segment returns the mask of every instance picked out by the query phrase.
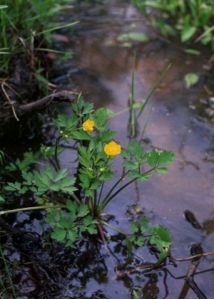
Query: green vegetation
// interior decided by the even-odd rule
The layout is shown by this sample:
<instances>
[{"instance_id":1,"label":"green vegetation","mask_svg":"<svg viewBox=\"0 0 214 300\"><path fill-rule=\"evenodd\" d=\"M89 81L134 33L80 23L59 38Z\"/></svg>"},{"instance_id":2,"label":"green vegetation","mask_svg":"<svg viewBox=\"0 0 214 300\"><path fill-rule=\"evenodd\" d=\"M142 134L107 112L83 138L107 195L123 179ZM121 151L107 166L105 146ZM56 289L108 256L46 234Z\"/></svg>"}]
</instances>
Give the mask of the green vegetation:
<instances>
[{"instance_id":1,"label":"green vegetation","mask_svg":"<svg viewBox=\"0 0 214 300\"><path fill-rule=\"evenodd\" d=\"M162 262L165 259L169 252L172 243L170 237L168 230L159 225L153 226L151 226L146 218L141 218L141 219L131 224L132 235L131 233L131 235L127 237L126 242L128 248L131 253L132 247L138 247L142 246L147 242L151 245L155 247L159 252L159 259L158 263Z\"/></svg>"},{"instance_id":2,"label":"green vegetation","mask_svg":"<svg viewBox=\"0 0 214 300\"><path fill-rule=\"evenodd\" d=\"M15 1L4 0L0 8L0 25L1 29L0 34L0 57L1 73L7 73L8 71L9 62L12 56L17 55L25 54L25 56L30 57L33 65L38 57L35 57L34 52L44 50L46 46L51 44L50 32L67 26L71 26L74 24L57 24L53 17L59 12L67 1L65 0L56 1L52 0L32 0L28 1L24 0L13 0Z\"/></svg>"},{"instance_id":3,"label":"green vegetation","mask_svg":"<svg viewBox=\"0 0 214 300\"><path fill-rule=\"evenodd\" d=\"M137 6L139 10L146 12L148 11L148 8L157 10L161 11L161 16L157 15L159 14L150 15L154 24L158 27L163 35L168 36L177 36L179 35L181 42L185 43L192 42L200 42L204 45L209 45L214 50L214 28L213 24L214 16L214 2L209 0L187 0L189 1L181 0L131 0Z\"/></svg>"},{"instance_id":4,"label":"green vegetation","mask_svg":"<svg viewBox=\"0 0 214 300\"><path fill-rule=\"evenodd\" d=\"M1 200L5 199L5 206L8 200L14 193L26 197L34 197L38 206L19 208L0 212L0 215L26 210L47 209L46 221L52 228L52 238L74 248L76 241L80 240L85 234L99 234L102 239L106 239L104 226L113 228L108 222L107 214L103 211L112 200L123 190L136 181L148 181L154 173L162 174L167 172L168 165L173 162L175 156L173 152L154 149L146 152L138 140L131 140L126 148L113 140L116 133L108 129L108 122L111 117L117 117L113 112L105 108L100 108L95 111L93 105L84 101L80 95L76 103L71 104L71 116L59 114L53 121L57 130L55 145L49 147L42 145L38 153L26 152L22 160L18 159L13 163L2 162L1 175ZM132 226L133 231L128 241L134 245L142 246L144 241L142 238L145 231L150 233L149 243L155 246L160 253L160 258L168 253L170 241L162 227L142 227L142 221L140 225L141 234L140 243L138 238L139 230L137 223ZM78 157L78 166L75 175L70 175L68 171L60 167L59 154L64 150L61 145L73 140L76 146L70 151L75 151ZM116 156L121 156L123 169L122 173L117 180L113 166ZM114 183L106 192L104 186L106 181L114 179ZM15 180L7 180L14 177L17 173L19 177Z\"/></svg>"}]
</instances>

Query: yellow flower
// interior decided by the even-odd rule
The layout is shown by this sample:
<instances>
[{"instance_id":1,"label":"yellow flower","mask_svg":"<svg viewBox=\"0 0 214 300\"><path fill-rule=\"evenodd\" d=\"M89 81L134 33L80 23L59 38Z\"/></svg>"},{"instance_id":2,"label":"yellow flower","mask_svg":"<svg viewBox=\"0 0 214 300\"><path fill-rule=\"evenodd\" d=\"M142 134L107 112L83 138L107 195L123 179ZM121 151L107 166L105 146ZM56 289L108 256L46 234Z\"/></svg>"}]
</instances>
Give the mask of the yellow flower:
<instances>
[{"instance_id":1,"label":"yellow flower","mask_svg":"<svg viewBox=\"0 0 214 300\"><path fill-rule=\"evenodd\" d=\"M110 142L104 146L104 151L108 156L112 156L113 157L121 153L121 145L116 143L117 142L112 141Z\"/></svg>"},{"instance_id":2,"label":"yellow flower","mask_svg":"<svg viewBox=\"0 0 214 300\"><path fill-rule=\"evenodd\" d=\"M82 125L83 130L88 132L92 132L94 128L95 123L93 123L95 122L89 119L87 119Z\"/></svg>"}]
</instances>

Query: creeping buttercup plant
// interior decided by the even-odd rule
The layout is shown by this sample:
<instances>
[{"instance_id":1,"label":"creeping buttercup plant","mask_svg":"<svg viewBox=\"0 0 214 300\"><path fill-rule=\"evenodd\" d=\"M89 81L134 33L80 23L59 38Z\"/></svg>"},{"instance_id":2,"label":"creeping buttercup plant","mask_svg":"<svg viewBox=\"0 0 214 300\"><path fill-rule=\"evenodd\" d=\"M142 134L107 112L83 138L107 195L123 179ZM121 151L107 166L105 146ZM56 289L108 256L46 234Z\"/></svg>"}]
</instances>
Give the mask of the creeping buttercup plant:
<instances>
[{"instance_id":1,"label":"creeping buttercup plant","mask_svg":"<svg viewBox=\"0 0 214 300\"><path fill-rule=\"evenodd\" d=\"M15 192L27 196L33 196L39 206L27 208L19 208L12 211L36 209L46 209L46 220L52 229L51 237L56 240L68 246L75 247L75 242L79 240L86 234L99 234L102 239L107 239L105 226L112 226L107 222L105 208L124 189L136 181L146 181L155 173L166 173L168 165L173 161L175 156L173 152L154 149L146 152L139 141L135 140L130 141L127 147L114 138L116 133L108 128L108 122L110 118L115 116L113 112L105 108L94 109L93 105L84 101L82 96L79 96L76 102L71 105L71 115L60 114L53 120L57 132L55 144L49 147L42 145L39 153L34 154L30 152L25 154L23 160L19 160L6 166L6 170L11 173L19 171L19 181L1 181L1 189L2 199ZM63 145L73 142L72 151L76 151L78 159L75 175L71 175L68 170L60 167L59 155L63 150ZM130 250L130 242L135 246L142 246L145 240L143 236L145 229L135 224L135 229L132 233L127 235L127 245ZM151 237L148 241L160 251L160 256L165 253L161 247L164 243L163 230L158 227L149 230ZM119 177L113 168L116 155L123 159L122 165L122 173ZM105 181L116 179L111 188L105 189ZM142 233L140 242L137 235ZM168 250L170 243L167 243Z\"/></svg>"}]
</instances>

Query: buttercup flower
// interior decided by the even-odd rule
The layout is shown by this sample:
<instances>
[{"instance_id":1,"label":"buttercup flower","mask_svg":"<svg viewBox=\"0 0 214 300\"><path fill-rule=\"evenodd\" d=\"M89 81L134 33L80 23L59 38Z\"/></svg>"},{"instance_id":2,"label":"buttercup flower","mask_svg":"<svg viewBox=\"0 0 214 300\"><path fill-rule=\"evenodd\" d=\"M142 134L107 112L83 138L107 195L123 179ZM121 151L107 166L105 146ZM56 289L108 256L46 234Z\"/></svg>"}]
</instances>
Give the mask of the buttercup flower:
<instances>
[{"instance_id":1,"label":"buttercup flower","mask_svg":"<svg viewBox=\"0 0 214 300\"><path fill-rule=\"evenodd\" d=\"M113 157L121 153L121 145L116 143L117 142L112 141L110 142L104 146L104 152L109 156Z\"/></svg>"},{"instance_id":2,"label":"buttercup flower","mask_svg":"<svg viewBox=\"0 0 214 300\"><path fill-rule=\"evenodd\" d=\"M82 125L83 130L88 132L92 132L94 128L95 123L93 123L95 122L89 119L87 119Z\"/></svg>"}]
</instances>

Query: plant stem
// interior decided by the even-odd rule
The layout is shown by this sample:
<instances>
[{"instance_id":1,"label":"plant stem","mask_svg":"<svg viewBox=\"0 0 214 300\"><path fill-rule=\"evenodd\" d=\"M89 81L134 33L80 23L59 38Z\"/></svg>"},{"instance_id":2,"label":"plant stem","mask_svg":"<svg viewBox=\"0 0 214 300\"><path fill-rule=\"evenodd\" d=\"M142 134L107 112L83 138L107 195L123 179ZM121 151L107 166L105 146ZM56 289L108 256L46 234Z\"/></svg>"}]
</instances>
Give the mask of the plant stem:
<instances>
[{"instance_id":1,"label":"plant stem","mask_svg":"<svg viewBox=\"0 0 214 300\"><path fill-rule=\"evenodd\" d=\"M104 186L104 181L101 186L101 187L99 195L97 204L99 205L101 199Z\"/></svg>"},{"instance_id":2,"label":"plant stem","mask_svg":"<svg viewBox=\"0 0 214 300\"><path fill-rule=\"evenodd\" d=\"M76 193L72 193L71 195L74 200L79 204L81 203L81 202L77 196L74 194Z\"/></svg>"},{"instance_id":3,"label":"plant stem","mask_svg":"<svg viewBox=\"0 0 214 300\"><path fill-rule=\"evenodd\" d=\"M60 169L60 166L58 158L58 147L60 139L60 137L58 137L56 138L55 147L54 158L56 163L57 171L61 170Z\"/></svg>"},{"instance_id":4,"label":"plant stem","mask_svg":"<svg viewBox=\"0 0 214 300\"><path fill-rule=\"evenodd\" d=\"M116 227L109 224L105 221L102 220L102 224L103 224L108 227L114 230L115 231L116 231L126 236L128 236L128 233L120 229L119 229Z\"/></svg>"},{"instance_id":5,"label":"plant stem","mask_svg":"<svg viewBox=\"0 0 214 300\"><path fill-rule=\"evenodd\" d=\"M43 209L58 208L65 207L62 205L54 205L56 206L50 205L44 205L40 206L36 206L32 207L20 208L10 210L0 211L0 216L6 214L14 213L22 211L40 210Z\"/></svg>"},{"instance_id":6,"label":"plant stem","mask_svg":"<svg viewBox=\"0 0 214 300\"><path fill-rule=\"evenodd\" d=\"M119 179L117 182L116 180L116 182L112 187L102 202L105 202L109 197L113 191L122 180L126 177L129 172L128 170L127 172L122 175Z\"/></svg>"},{"instance_id":7,"label":"plant stem","mask_svg":"<svg viewBox=\"0 0 214 300\"><path fill-rule=\"evenodd\" d=\"M130 93L129 100L130 118L130 134L132 138L136 136L136 119L134 107L135 101L135 91L134 87L135 77L135 69L134 71L135 65L135 57L134 55L133 64L133 68L131 76L131 82Z\"/></svg>"},{"instance_id":8,"label":"plant stem","mask_svg":"<svg viewBox=\"0 0 214 300\"><path fill-rule=\"evenodd\" d=\"M214 255L214 251L210 251L208 252L202 253L191 256L180 258L173 258L173 260L178 261L187 261L192 260L196 258L199 258L205 256Z\"/></svg>"},{"instance_id":9,"label":"plant stem","mask_svg":"<svg viewBox=\"0 0 214 300\"><path fill-rule=\"evenodd\" d=\"M119 193L128 186L137 180L139 178L135 178L131 180L125 184L120 188L110 197L109 198L104 200L103 203L102 208L106 207L107 204ZM153 168L147 171L140 175L145 175L151 173L154 169L155 171L156 167L153 167Z\"/></svg>"},{"instance_id":10,"label":"plant stem","mask_svg":"<svg viewBox=\"0 0 214 300\"><path fill-rule=\"evenodd\" d=\"M106 207L109 202L119 193L124 189L138 179L136 178L135 178L131 180L125 184L115 192L112 196L107 199L106 200L103 204L103 208Z\"/></svg>"},{"instance_id":11,"label":"plant stem","mask_svg":"<svg viewBox=\"0 0 214 300\"><path fill-rule=\"evenodd\" d=\"M159 78L154 85L148 94L143 105L140 109L137 116L137 120L140 117L144 110L144 109L146 106L149 100L159 86L162 81L165 77L169 69L171 68L172 64L173 63L170 63L166 65L161 73L160 77Z\"/></svg>"}]
</instances>

